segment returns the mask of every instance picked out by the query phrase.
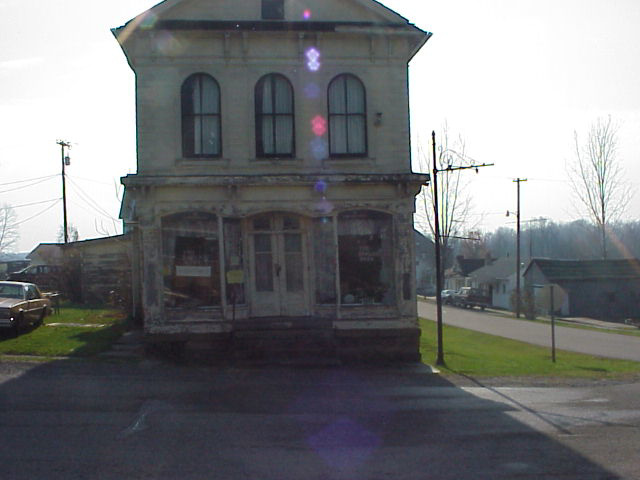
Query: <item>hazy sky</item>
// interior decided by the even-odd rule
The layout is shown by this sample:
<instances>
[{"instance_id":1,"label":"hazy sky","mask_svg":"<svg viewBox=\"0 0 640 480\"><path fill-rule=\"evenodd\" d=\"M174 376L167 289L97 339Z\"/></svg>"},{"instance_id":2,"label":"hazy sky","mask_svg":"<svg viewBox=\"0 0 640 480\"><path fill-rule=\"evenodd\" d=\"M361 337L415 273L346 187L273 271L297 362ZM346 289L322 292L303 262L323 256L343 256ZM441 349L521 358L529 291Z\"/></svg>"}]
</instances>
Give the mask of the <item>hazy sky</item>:
<instances>
[{"instance_id":1,"label":"hazy sky","mask_svg":"<svg viewBox=\"0 0 640 480\"><path fill-rule=\"evenodd\" d=\"M469 172L478 228L490 229L510 223L503 212L516 209L515 177L529 178L522 188L522 219L542 216L562 221L578 217L568 188L565 162L573 157L573 131L584 132L598 116L611 115L619 124L619 156L625 165L630 183L640 185L640 2L636 0L388 0L384 3L434 35L411 65L412 132L415 140L426 142L434 128L439 133L446 120L450 131L464 136L468 154L478 161L497 164L476 174ZM0 202L13 205L21 223L19 251L30 250L40 242L55 241L62 221L60 155L57 138L73 142L68 188L70 222L77 226L81 238L94 238L119 229L119 177L135 172L135 135L134 76L110 30L157 3L151 0L0 0ZM628 218L639 219L640 192L628 208ZM313 10L313 0L302 0Z\"/></svg>"}]
</instances>

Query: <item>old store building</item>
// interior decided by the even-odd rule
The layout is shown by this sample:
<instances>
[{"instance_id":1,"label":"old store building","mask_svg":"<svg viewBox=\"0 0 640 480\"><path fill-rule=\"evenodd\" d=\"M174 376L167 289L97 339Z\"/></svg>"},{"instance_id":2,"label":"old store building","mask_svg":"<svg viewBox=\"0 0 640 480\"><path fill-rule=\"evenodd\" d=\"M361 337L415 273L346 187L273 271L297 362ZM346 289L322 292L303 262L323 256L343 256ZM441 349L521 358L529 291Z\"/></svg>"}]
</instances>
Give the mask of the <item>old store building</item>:
<instances>
[{"instance_id":1,"label":"old store building","mask_svg":"<svg viewBox=\"0 0 640 480\"><path fill-rule=\"evenodd\" d=\"M382 355L408 359L418 358L418 335L412 218L415 195L429 177L411 172L408 104L408 63L431 36L374 0L166 0L113 31L136 75L138 173L124 177L125 193L121 215L136 238L134 275L148 338L157 340L238 339L250 331L329 331L332 346L340 356Z\"/></svg>"}]
</instances>

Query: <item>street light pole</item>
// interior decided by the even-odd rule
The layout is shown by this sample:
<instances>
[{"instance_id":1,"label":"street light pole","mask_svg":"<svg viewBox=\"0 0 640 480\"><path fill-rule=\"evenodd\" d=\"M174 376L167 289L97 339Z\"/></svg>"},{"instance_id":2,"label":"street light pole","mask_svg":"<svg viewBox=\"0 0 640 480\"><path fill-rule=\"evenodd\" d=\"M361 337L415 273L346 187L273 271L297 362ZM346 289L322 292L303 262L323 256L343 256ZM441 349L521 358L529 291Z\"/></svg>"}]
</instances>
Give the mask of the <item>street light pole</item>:
<instances>
[{"instance_id":1,"label":"street light pole","mask_svg":"<svg viewBox=\"0 0 640 480\"><path fill-rule=\"evenodd\" d=\"M438 169L436 151L436 136L435 131L432 131L433 165L433 176L432 174L433 188L434 222L435 254L436 258L436 301L437 323L437 352L436 365L441 366L445 366L443 342L443 327L442 298L441 294L443 285L443 278L441 260L441 242L437 175L440 172L452 172L460 170L475 169L477 174L481 167L493 166L495 164L491 164L454 166L450 164L444 169ZM465 157L450 150L448 150L464 159Z\"/></svg>"},{"instance_id":2,"label":"street light pole","mask_svg":"<svg viewBox=\"0 0 640 480\"><path fill-rule=\"evenodd\" d=\"M57 144L61 146L61 159L62 169L61 173L62 179L62 186L63 208L63 215L64 243L67 244L68 242L68 226L67 215L66 192L66 179L65 166L69 160L68 156L65 156L65 148L68 149L71 147L71 143L60 140L58 139Z\"/></svg>"},{"instance_id":3,"label":"street light pole","mask_svg":"<svg viewBox=\"0 0 640 480\"><path fill-rule=\"evenodd\" d=\"M436 267L436 294L437 328L437 352L436 365L440 366L444 365L443 338L442 300L442 288L441 245L439 219L439 212L438 191L437 176L438 170L436 156L436 144L435 131L432 131L433 165L433 186L434 192L433 196L434 212L434 229L435 245Z\"/></svg>"}]
</instances>

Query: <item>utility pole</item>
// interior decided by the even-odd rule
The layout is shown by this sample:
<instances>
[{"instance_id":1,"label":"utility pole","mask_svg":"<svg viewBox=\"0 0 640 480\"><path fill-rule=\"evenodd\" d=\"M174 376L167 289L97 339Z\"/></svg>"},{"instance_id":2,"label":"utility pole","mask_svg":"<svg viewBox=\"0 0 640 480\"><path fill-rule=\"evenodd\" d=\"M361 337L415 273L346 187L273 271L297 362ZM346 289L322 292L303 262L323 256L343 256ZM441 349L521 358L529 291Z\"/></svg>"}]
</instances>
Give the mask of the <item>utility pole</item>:
<instances>
[{"instance_id":1,"label":"utility pole","mask_svg":"<svg viewBox=\"0 0 640 480\"><path fill-rule=\"evenodd\" d=\"M520 184L527 181L527 179L522 179L518 178L512 181L517 184L517 223L516 268L516 314L517 318L520 318L521 310L521 283L520 279L521 263L521 247L520 243L521 227L521 218L520 195Z\"/></svg>"},{"instance_id":2,"label":"utility pole","mask_svg":"<svg viewBox=\"0 0 640 480\"><path fill-rule=\"evenodd\" d=\"M68 225L67 216L66 193L66 181L65 166L69 165L70 159L68 155L65 155L65 147L67 150L71 148L71 143L59 139L56 143L61 146L61 160L62 168L61 172L62 180L63 211L63 219L64 239L64 243L67 244L68 242Z\"/></svg>"},{"instance_id":3,"label":"utility pole","mask_svg":"<svg viewBox=\"0 0 640 480\"><path fill-rule=\"evenodd\" d=\"M433 187L434 219L434 231L436 266L436 301L437 323L437 352L436 365L441 366L445 365L443 342L442 296L441 296L443 280L441 260L441 239L439 223L439 212L438 191L437 174L440 172L451 172L459 170L475 169L477 174L480 167L494 166L494 164L470 165L466 166L457 166L449 165L443 169L438 169L436 153L436 133L432 130L433 166L433 177L432 175Z\"/></svg>"},{"instance_id":4,"label":"utility pole","mask_svg":"<svg viewBox=\"0 0 640 480\"><path fill-rule=\"evenodd\" d=\"M443 337L442 304L442 280L441 253L440 249L441 243L439 224L439 209L437 175L436 144L435 131L432 131L433 164L434 212L434 229L435 245L436 267L436 299L437 321L437 352L436 365L440 366L444 365Z\"/></svg>"}]
</instances>

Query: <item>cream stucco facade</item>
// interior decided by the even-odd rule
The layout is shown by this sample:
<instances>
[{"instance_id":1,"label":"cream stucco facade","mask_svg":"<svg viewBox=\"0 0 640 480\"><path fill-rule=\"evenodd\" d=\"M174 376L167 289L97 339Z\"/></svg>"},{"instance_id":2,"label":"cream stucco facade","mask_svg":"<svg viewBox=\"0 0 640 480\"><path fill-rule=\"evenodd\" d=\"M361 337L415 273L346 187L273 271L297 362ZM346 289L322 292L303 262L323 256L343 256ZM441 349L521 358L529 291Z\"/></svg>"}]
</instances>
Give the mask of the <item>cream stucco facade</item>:
<instances>
[{"instance_id":1,"label":"cream stucco facade","mask_svg":"<svg viewBox=\"0 0 640 480\"><path fill-rule=\"evenodd\" d=\"M318 0L308 3L290 0L167 0L113 31L136 75L138 173L122 178L126 189L121 214L136 240L134 278L147 335L152 340L233 339L236 332L251 330L319 329L330 333L340 356L385 356L408 359L419 358L412 217L415 195L429 177L411 172L408 103L408 63L430 36L374 0Z\"/></svg>"}]
</instances>

